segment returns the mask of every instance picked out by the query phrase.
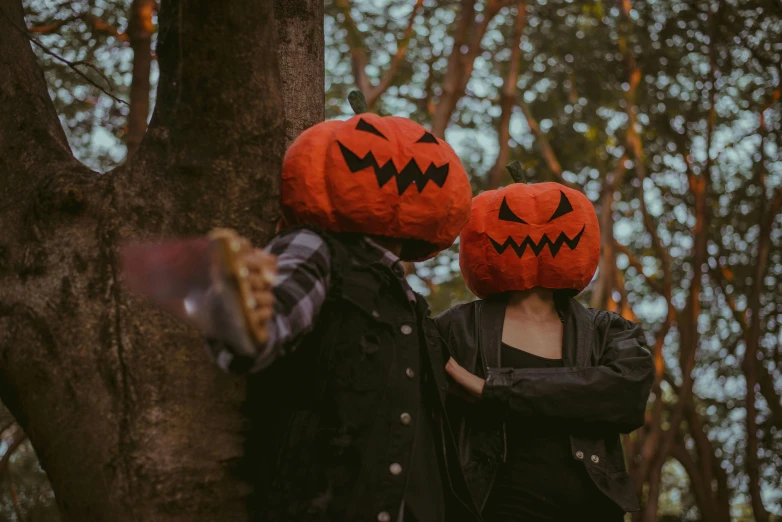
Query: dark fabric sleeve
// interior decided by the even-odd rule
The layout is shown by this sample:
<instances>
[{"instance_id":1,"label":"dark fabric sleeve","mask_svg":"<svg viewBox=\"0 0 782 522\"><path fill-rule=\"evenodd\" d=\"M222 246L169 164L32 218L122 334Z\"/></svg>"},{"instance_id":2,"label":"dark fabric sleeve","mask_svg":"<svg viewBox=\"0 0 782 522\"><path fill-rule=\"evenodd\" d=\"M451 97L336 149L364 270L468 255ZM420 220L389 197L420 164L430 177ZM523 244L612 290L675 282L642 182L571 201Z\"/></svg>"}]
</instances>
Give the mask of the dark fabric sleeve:
<instances>
[{"instance_id":1,"label":"dark fabric sleeve","mask_svg":"<svg viewBox=\"0 0 782 522\"><path fill-rule=\"evenodd\" d=\"M509 413L530 416L541 416L576 421L583 425L597 425L626 434L643 425L646 406L652 383L654 372L653 362L641 328L615 314L610 314L610 321L605 337L605 347L597 366L588 368L501 369L490 369L484 386L483 400L501 407Z\"/></svg>"},{"instance_id":2,"label":"dark fabric sleeve","mask_svg":"<svg viewBox=\"0 0 782 522\"><path fill-rule=\"evenodd\" d=\"M313 328L329 287L331 265L328 245L316 232L306 229L297 229L276 236L264 249L278 257L278 274L272 290L274 297L273 310L274 314L269 323L269 340L258 348L257 354L253 358L240 356L228 345L217 340L207 339L208 350L215 361L223 370L234 373L257 372L269 366L274 360L295 348L299 340Z\"/></svg>"}]
</instances>

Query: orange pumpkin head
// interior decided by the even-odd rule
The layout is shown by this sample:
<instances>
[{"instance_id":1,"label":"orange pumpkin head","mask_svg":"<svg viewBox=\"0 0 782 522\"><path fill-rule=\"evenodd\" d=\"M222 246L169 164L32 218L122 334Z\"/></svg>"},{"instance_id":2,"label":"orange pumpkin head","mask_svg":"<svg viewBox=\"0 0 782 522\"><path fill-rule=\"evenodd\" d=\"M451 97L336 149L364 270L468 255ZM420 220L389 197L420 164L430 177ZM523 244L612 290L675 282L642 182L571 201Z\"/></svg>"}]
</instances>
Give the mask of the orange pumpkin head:
<instances>
[{"instance_id":1,"label":"orange pumpkin head","mask_svg":"<svg viewBox=\"0 0 782 522\"><path fill-rule=\"evenodd\" d=\"M406 240L402 255L405 260L421 260L429 257L452 244L469 217L471 202L471 187L462 164L450 146L413 121L400 117L383 117L369 113L361 113L345 121L328 121L314 126L302 133L288 150L284 159L281 190L283 219L288 225L311 224L330 231L362 233Z\"/></svg>"},{"instance_id":2,"label":"orange pumpkin head","mask_svg":"<svg viewBox=\"0 0 782 522\"><path fill-rule=\"evenodd\" d=\"M600 237L597 217L590 201L581 193L557 183L548 182L536 184L517 183L498 190L487 191L474 198L471 217L460 236L460 266L467 285L474 294L482 298L507 291L521 291L536 287L582 291L592 279L599 261Z\"/></svg>"}]
</instances>

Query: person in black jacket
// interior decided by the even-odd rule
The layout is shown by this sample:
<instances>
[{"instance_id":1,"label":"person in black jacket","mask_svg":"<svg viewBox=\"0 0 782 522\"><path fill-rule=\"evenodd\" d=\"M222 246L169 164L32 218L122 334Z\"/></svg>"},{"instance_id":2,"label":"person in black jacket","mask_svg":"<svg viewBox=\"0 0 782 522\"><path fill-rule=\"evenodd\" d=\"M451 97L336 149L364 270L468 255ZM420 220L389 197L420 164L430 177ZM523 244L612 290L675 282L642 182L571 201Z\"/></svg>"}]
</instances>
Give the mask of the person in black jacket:
<instances>
[{"instance_id":1,"label":"person in black jacket","mask_svg":"<svg viewBox=\"0 0 782 522\"><path fill-rule=\"evenodd\" d=\"M245 240L234 238L241 282L250 311L248 323L262 342L248 348L209 338L208 347L218 365L227 371L250 374L246 411L251 421L247 434L246 456L239 468L254 489L249 505L252 521L329 522L480 522L480 516L471 498L458 460L454 438L445 417L446 378L444 349L425 300L406 283L402 261L429 257L452 243L468 216L471 194L468 178L450 147L408 119L361 114L349 120L325 122L305 131L288 150L283 168L282 208L287 226L263 250L253 250ZM268 283L270 256L276 257L277 273L271 289ZM366 219L367 212L376 212L374 219Z\"/></svg>"},{"instance_id":2,"label":"person in black jacket","mask_svg":"<svg viewBox=\"0 0 782 522\"><path fill-rule=\"evenodd\" d=\"M507 207L511 192L494 206L473 203L473 216L461 235L461 266L470 287L487 298L452 308L435 319L452 355L445 368L455 383L448 409L457 436L461 462L472 494L486 522L587 521L620 522L626 512L640 509L627 472L619 435L642 426L655 369L641 328L615 313L582 307L573 297L590 280L595 269L587 259L577 264L588 272L546 280L520 276L520 272L543 266L555 257L545 250L521 252L519 271L507 274L507 265L492 261L495 252L470 248L470 241L477 241L476 229L489 221L475 214L485 208ZM599 235L591 204L576 221L586 223L583 230ZM563 206L577 209L579 193L562 188L562 197L569 201ZM536 224L530 212L523 215L516 204L517 219ZM545 213L556 215L562 211L550 208ZM530 280L555 288L535 284L525 288ZM533 244L541 244L544 240L532 238ZM533 257L525 265L523 256Z\"/></svg>"}]
</instances>

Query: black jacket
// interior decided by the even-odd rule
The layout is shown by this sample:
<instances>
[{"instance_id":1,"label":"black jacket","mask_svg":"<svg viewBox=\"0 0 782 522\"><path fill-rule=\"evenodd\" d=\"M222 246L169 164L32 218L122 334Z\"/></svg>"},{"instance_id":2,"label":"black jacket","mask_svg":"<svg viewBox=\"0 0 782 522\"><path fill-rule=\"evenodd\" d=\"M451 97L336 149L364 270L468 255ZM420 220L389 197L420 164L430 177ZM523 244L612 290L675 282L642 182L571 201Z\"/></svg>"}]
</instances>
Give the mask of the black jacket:
<instances>
[{"instance_id":1,"label":"black jacket","mask_svg":"<svg viewBox=\"0 0 782 522\"><path fill-rule=\"evenodd\" d=\"M652 358L640 327L614 313L585 308L573 299L558 300L558 308L564 324L563 357L565 368L529 369L502 368L500 359L502 332L506 303L505 297L498 296L488 300L474 302L452 308L435 319L452 355L462 367L486 380L482 399L476 404L469 404L455 397L449 399L448 409L457 437L462 465L476 504L482 509L489 495L495 476L506 455L505 415L544 416L572 421L571 447L573 458L583 462L597 487L626 511L638 511L639 505L626 469L619 433L628 433L642 426L654 371Z\"/></svg>"},{"instance_id":2,"label":"black jacket","mask_svg":"<svg viewBox=\"0 0 782 522\"><path fill-rule=\"evenodd\" d=\"M251 501L251 519L258 521L315 522L396 521L402 499L425 522L436 519L434 512L444 509L445 520L471 522L480 518L470 496L459 462L454 438L445 419L446 376L443 349L438 332L421 295L411 304L399 278L389 267L371 258L360 242L322 232L331 252L332 282L314 328L294 350L263 371L251 376L246 409L251 422L247 436L246 459L240 464L255 491ZM432 497L439 495L445 502L432 507Z\"/></svg>"}]
</instances>

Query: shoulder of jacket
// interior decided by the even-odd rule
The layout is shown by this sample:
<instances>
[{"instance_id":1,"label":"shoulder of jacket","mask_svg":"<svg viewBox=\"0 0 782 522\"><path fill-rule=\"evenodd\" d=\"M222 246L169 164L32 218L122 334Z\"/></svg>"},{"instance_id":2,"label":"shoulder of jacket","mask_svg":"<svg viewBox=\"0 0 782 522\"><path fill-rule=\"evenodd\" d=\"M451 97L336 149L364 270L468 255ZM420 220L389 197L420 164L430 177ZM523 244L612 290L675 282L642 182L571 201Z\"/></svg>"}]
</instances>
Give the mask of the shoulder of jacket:
<instances>
[{"instance_id":1,"label":"shoulder of jacket","mask_svg":"<svg viewBox=\"0 0 782 522\"><path fill-rule=\"evenodd\" d=\"M435 321L442 324L448 324L453 321L458 319L463 316L469 314L474 309L475 305L478 301L474 301L465 303L454 306L434 317Z\"/></svg>"},{"instance_id":2,"label":"shoulder of jacket","mask_svg":"<svg viewBox=\"0 0 782 522\"><path fill-rule=\"evenodd\" d=\"M586 308L587 311L593 319L593 324L602 331L611 328L623 330L628 330L639 325L626 319L616 312L590 308Z\"/></svg>"}]
</instances>

